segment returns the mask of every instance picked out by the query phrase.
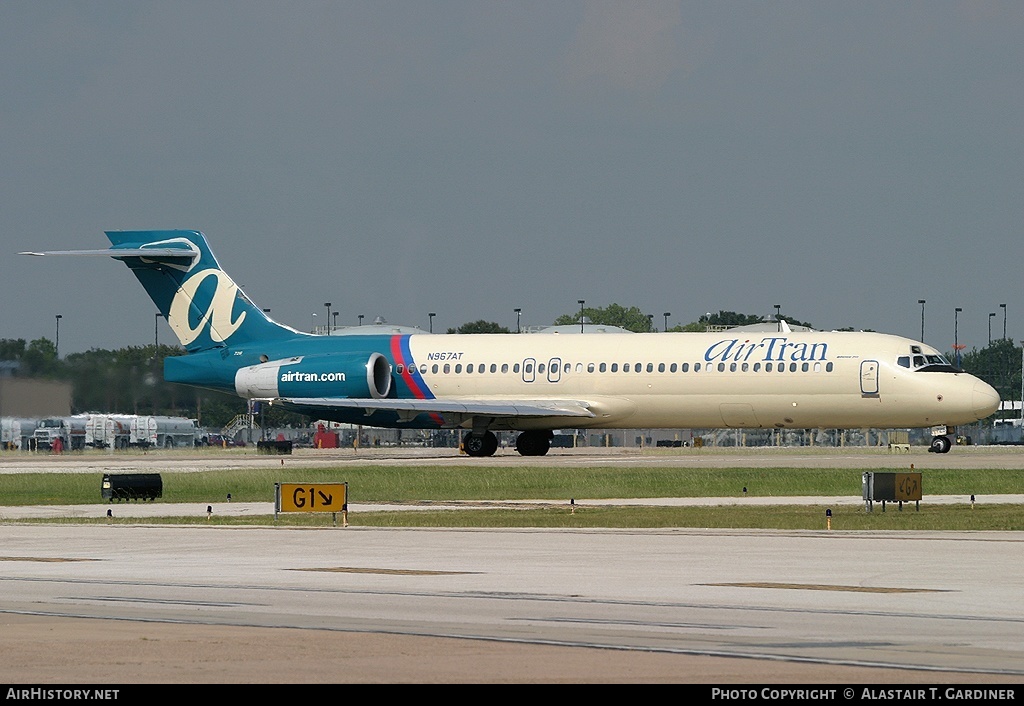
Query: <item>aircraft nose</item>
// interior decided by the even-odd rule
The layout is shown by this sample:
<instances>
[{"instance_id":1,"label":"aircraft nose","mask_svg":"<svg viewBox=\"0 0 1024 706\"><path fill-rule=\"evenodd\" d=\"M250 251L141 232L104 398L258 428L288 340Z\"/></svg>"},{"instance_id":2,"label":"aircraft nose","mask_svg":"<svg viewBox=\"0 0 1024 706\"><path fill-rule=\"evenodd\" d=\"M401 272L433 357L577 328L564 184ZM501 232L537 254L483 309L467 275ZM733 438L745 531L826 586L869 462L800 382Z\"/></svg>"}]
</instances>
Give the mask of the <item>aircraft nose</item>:
<instances>
[{"instance_id":1,"label":"aircraft nose","mask_svg":"<svg viewBox=\"0 0 1024 706\"><path fill-rule=\"evenodd\" d=\"M994 414L1000 404L1000 400L999 395L993 387L980 380L975 383L973 390L972 400L974 413L978 419L982 419Z\"/></svg>"}]
</instances>

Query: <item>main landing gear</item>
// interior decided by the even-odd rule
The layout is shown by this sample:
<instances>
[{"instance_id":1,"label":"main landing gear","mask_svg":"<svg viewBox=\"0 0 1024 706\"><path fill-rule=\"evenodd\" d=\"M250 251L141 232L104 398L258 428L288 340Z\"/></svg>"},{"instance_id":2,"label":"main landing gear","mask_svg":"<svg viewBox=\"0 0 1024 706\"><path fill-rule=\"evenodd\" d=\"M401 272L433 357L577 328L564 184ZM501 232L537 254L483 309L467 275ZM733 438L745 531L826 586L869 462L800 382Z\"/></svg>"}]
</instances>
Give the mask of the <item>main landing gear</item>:
<instances>
[{"instance_id":1,"label":"main landing gear","mask_svg":"<svg viewBox=\"0 0 1024 706\"><path fill-rule=\"evenodd\" d=\"M497 438L493 432L487 431L481 435L476 435L471 432L466 434L463 440L463 450L470 456L478 457L485 456L492 456L496 451L498 447L498 442Z\"/></svg>"},{"instance_id":2,"label":"main landing gear","mask_svg":"<svg viewBox=\"0 0 1024 706\"><path fill-rule=\"evenodd\" d=\"M553 434L550 430L532 430L522 432L516 439L516 449L521 456L543 456L548 452ZM467 433L463 439L462 448L470 456L477 457L492 456L498 448L498 440L493 432L487 431L482 434Z\"/></svg>"},{"instance_id":3,"label":"main landing gear","mask_svg":"<svg viewBox=\"0 0 1024 706\"><path fill-rule=\"evenodd\" d=\"M550 448L550 443L553 436L553 432L549 430L531 430L522 432L517 438L516 443L516 449L520 455L527 456L542 456L546 454Z\"/></svg>"}]
</instances>

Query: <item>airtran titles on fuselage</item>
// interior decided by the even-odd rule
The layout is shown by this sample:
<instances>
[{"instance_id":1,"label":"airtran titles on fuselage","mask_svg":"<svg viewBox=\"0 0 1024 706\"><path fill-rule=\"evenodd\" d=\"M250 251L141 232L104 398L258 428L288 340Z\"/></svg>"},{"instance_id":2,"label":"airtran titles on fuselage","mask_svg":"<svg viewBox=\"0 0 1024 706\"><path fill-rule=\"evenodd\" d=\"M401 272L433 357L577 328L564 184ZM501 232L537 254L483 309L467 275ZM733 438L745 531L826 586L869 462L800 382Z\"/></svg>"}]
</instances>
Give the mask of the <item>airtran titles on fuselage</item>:
<instances>
[{"instance_id":1,"label":"airtran titles on fuselage","mask_svg":"<svg viewBox=\"0 0 1024 706\"><path fill-rule=\"evenodd\" d=\"M780 362L787 361L798 362L827 360L827 344L823 342L790 341L786 336L763 337L760 341L733 339L721 340L712 345L705 351L704 360L708 362L716 361L729 362Z\"/></svg>"}]
</instances>

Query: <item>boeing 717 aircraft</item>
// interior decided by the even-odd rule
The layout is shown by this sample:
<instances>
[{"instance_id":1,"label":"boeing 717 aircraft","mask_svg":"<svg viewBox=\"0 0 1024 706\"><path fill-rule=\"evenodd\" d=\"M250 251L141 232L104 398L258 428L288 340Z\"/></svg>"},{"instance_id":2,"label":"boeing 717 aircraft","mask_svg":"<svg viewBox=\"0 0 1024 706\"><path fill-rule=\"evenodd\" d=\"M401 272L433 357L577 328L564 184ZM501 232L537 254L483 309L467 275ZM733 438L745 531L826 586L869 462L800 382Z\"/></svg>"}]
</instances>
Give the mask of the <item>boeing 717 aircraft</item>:
<instances>
[{"instance_id":1,"label":"boeing 717 aircraft","mask_svg":"<svg viewBox=\"0 0 1024 706\"><path fill-rule=\"evenodd\" d=\"M466 430L463 449L471 456L490 456L497 450L496 430L519 430L515 448L523 455L546 454L555 429L650 428L898 428L951 427L985 418L997 410L999 395L985 382L949 364L938 351L922 343L896 336L861 332L795 332L780 323L778 332L729 331L708 333L509 335L398 334L321 336L304 333L269 319L221 268L200 231L108 231L110 249L24 253L35 255L106 255L122 261L135 273L188 354L164 359L166 381L232 392L249 400L262 400L317 418L370 426L417 429L460 428ZM930 450L947 453L952 443L947 435L936 435Z\"/></svg>"}]
</instances>

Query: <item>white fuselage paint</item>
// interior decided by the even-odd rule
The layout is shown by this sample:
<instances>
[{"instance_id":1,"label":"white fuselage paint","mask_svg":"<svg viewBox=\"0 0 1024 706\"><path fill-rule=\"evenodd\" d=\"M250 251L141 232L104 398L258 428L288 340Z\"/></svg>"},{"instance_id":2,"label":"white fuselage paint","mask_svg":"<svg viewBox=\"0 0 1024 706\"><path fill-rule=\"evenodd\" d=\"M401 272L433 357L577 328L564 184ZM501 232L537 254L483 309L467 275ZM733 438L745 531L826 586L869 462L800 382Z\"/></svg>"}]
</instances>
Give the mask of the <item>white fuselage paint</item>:
<instances>
[{"instance_id":1,"label":"white fuselage paint","mask_svg":"<svg viewBox=\"0 0 1024 706\"><path fill-rule=\"evenodd\" d=\"M396 361L386 352L396 381L409 365L415 365L429 397L471 400L578 400L587 403L596 416L589 418L515 418L494 420L492 428L671 428L758 427L801 428L922 427L970 423L993 413L1000 401L993 387L966 373L920 371L898 365L898 358L911 355L911 345L938 356L937 351L910 339L875 333L841 332L725 333L462 335L411 335L409 343L412 360ZM261 396L274 396L272 389L263 388Z\"/></svg>"}]
</instances>

